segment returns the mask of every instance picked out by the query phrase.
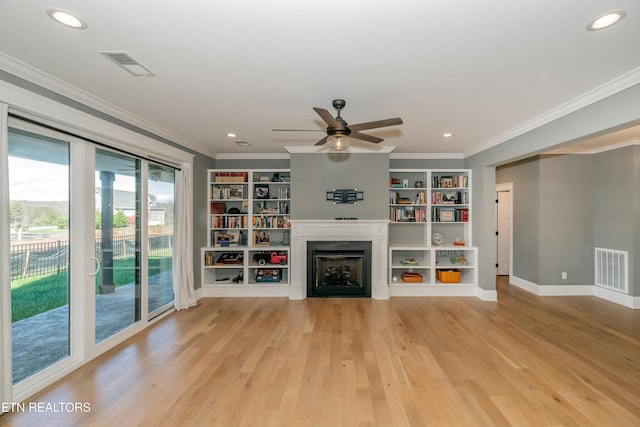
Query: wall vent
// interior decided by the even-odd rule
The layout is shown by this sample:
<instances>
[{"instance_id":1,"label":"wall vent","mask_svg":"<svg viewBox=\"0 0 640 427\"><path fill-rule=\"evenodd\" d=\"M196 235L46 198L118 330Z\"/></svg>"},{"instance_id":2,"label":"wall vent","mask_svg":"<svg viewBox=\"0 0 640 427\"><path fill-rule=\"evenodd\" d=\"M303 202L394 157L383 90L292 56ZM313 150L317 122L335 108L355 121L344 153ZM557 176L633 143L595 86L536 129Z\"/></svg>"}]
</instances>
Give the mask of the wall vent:
<instances>
[{"instance_id":1,"label":"wall vent","mask_svg":"<svg viewBox=\"0 0 640 427\"><path fill-rule=\"evenodd\" d=\"M595 284L596 286L628 294L628 252L617 250L601 248L595 247Z\"/></svg>"},{"instance_id":2,"label":"wall vent","mask_svg":"<svg viewBox=\"0 0 640 427\"><path fill-rule=\"evenodd\" d=\"M153 77L156 75L127 53L122 51L100 51L99 53L101 54L133 75L140 77Z\"/></svg>"}]
</instances>

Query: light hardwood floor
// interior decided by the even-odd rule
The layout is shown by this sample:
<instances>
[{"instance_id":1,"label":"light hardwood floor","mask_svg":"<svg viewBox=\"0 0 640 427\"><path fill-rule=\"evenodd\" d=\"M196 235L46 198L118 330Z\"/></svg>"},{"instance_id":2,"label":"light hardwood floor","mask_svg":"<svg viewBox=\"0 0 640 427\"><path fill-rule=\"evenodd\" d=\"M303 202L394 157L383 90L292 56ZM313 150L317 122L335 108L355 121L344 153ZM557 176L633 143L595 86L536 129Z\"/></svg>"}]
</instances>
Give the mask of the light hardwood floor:
<instances>
[{"instance_id":1,"label":"light hardwood floor","mask_svg":"<svg viewBox=\"0 0 640 427\"><path fill-rule=\"evenodd\" d=\"M484 302L474 298L393 298L387 302L368 299L310 299L295 302L280 298L234 298L203 299L195 309L177 312L33 397L32 402L90 402L90 413L12 413L0 417L1 426L395 426L640 426L640 313L593 297L537 297L498 280L499 302Z\"/></svg>"}]
</instances>

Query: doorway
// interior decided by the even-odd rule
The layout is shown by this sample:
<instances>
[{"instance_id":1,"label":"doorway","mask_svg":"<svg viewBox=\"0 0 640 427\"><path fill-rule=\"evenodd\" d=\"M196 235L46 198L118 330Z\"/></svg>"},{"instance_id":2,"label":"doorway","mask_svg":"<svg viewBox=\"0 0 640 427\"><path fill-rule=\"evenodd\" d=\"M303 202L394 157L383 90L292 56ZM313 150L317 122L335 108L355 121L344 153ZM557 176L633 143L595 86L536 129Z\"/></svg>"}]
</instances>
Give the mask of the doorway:
<instances>
[{"instance_id":1,"label":"doorway","mask_svg":"<svg viewBox=\"0 0 640 427\"><path fill-rule=\"evenodd\" d=\"M512 202L513 190L513 183L505 183L496 185L496 237L497 241L496 268L496 275L501 276L510 276L512 272L512 245L513 237L512 224L513 206Z\"/></svg>"}]
</instances>

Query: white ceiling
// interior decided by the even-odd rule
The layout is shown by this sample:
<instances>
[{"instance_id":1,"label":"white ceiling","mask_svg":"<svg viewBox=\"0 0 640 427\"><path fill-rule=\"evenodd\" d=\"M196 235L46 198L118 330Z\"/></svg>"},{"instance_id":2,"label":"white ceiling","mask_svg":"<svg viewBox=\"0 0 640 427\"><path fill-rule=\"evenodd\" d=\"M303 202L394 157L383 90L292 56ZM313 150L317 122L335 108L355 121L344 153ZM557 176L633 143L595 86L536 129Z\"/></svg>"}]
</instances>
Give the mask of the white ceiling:
<instances>
[{"instance_id":1,"label":"white ceiling","mask_svg":"<svg viewBox=\"0 0 640 427\"><path fill-rule=\"evenodd\" d=\"M293 0L177 1L140 1L32 0L0 2L0 53L0 67L14 61L11 71L69 94L204 153L285 153L284 146L311 146L324 135L320 132L273 132L272 128L321 129L325 127L311 107L322 107L334 113L330 100L342 97L348 102L342 116L351 124L401 116L404 125L365 132L386 139L382 144L396 146L395 153L468 154L494 145L621 88L620 82L637 83L640 67L640 3L636 0L528 0L464 0L432 1L328 0L313 3ZM125 51L157 75L149 78L134 77L102 56L98 51ZM86 30L67 29L51 20L44 12L50 6L72 11L89 23ZM626 9L627 16L619 25L597 32L586 31L588 21L611 9ZM238 139L248 141L253 147L241 148L225 135L234 131ZM442 132L454 132L453 139L441 139ZM67 84L81 91L69 91ZM637 140L639 132L628 137Z\"/></svg>"}]
</instances>

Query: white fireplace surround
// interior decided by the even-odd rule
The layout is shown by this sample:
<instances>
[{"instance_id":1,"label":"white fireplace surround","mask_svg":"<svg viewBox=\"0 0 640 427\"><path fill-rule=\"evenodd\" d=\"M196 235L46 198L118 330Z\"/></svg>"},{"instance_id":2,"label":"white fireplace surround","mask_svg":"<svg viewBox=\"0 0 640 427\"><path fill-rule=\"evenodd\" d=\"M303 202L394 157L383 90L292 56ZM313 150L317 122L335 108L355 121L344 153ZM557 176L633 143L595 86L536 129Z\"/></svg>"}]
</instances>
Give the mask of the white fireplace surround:
<instances>
[{"instance_id":1,"label":"white fireplace surround","mask_svg":"<svg viewBox=\"0 0 640 427\"><path fill-rule=\"evenodd\" d=\"M291 220L291 263L290 267L291 281L289 299L304 299L308 296L306 283L307 279L307 241L371 241L372 256L371 263L371 295L373 299L389 299L390 295L387 277L388 220Z\"/></svg>"}]
</instances>

